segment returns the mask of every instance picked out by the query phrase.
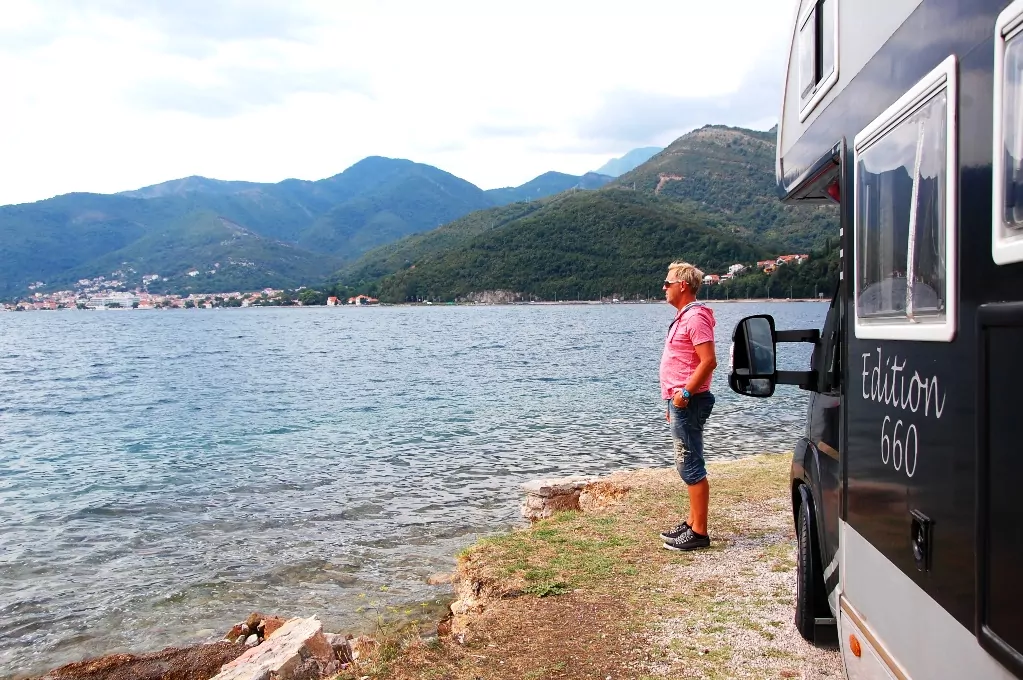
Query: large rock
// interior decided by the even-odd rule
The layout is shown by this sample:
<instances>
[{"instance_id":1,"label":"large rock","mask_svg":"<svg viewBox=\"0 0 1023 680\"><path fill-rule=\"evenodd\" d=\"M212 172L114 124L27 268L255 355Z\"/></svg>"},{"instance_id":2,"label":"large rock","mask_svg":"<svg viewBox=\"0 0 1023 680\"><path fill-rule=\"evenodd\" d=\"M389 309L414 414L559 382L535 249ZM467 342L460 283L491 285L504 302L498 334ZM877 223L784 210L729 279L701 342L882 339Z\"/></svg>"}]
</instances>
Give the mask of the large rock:
<instances>
[{"instance_id":1,"label":"large rock","mask_svg":"<svg viewBox=\"0 0 1023 680\"><path fill-rule=\"evenodd\" d=\"M595 480L590 477L575 476L562 478L534 480L523 484L521 488L527 494L520 509L522 516L531 521L535 521L548 518L561 511L580 509L579 500L580 494L584 488Z\"/></svg>"},{"instance_id":2,"label":"large rock","mask_svg":"<svg viewBox=\"0 0 1023 680\"><path fill-rule=\"evenodd\" d=\"M250 649L233 661L225 665L212 680L318 680L338 672L340 664L337 656L324 635L321 622L315 617L304 619L291 619L256 647Z\"/></svg>"}]
</instances>

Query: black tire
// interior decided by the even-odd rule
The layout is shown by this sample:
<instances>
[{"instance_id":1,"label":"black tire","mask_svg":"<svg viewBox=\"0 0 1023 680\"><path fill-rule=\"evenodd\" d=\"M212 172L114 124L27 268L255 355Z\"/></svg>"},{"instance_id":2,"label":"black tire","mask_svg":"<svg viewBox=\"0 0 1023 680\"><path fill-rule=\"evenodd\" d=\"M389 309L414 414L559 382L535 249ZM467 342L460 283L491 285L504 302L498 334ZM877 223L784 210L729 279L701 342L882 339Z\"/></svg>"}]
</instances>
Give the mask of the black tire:
<instances>
[{"instance_id":1,"label":"black tire","mask_svg":"<svg viewBox=\"0 0 1023 680\"><path fill-rule=\"evenodd\" d=\"M798 631L802 637L811 643L815 642L816 621L817 613L825 603L820 601L824 592L823 576L813 531L814 526L808 502L801 502L797 518L797 548L795 622Z\"/></svg>"}]
</instances>

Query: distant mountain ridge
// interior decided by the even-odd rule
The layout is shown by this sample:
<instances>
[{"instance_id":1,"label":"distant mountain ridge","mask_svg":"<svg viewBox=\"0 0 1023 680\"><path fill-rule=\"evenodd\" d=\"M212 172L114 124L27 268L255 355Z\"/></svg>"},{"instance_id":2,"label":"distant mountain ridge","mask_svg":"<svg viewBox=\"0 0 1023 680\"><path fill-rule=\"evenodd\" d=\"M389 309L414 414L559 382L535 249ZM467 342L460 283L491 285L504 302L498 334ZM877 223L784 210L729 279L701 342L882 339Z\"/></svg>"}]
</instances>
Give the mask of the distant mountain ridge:
<instances>
[{"instance_id":1,"label":"distant mountain ridge","mask_svg":"<svg viewBox=\"0 0 1023 680\"><path fill-rule=\"evenodd\" d=\"M189 176L189 177L173 180L135 190L118 192L117 195L133 198L154 198L191 193L228 194L248 190L257 190L264 185L259 183L242 181L226 181L197 176Z\"/></svg>"},{"instance_id":2,"label":"distant mountain ridge","mask_svg":"<svg viewBox=\"0 0 1023 680\"><path fill-rule=\"evenodd\" d=\"M361 160L337 175L316 181L289 179L273 184L242 181L228 181L192 176L115 194L69 194L34 203L0 207L0 296L15 294L35 282L64 287L79 279L125 273L124 285L137 285L145 274L160 274L160 282L150 288L189 289L203 277L187 275L189 271L216 271L217 260L245 261L244 278L259 287L296 285L312 281L369 250L418 232L427 232L472 212L515 201L530 200L573 188L599 187L613 178L546 173L522 186L486 192L473 184L437 168L407 160L373 156ZM212 248L209 241L230 222L250 236L245 238L222 237L223 247ZM211 275L209 292L225 291L231 277ZM197 236L197 229L209 238Z\"/></svg>"},{"instance_id":3,"label":"distant mountain ridge","mask_svg":"<svg viewBox=\"0 0 1023 680\"><path fill-rule=\"evenodd\" d=\"M590 190L599 188L614 180L614 177L595 173L587 173L581 176L577 176L552 171L543 174L518 187L511 187L487 190L487 193L497 205L504 205L515 202L535 200L566 191L572 189L579 189Z\"/></svg>"},{"instance_id":4,"label":"distant mountain ridge","mask_svg":"<svg viewBox=\"0 0 1023 680\"><path fill-rule=\"evenodd\" d=\"M662 147L642 147L630 151L621 157L612 159L596 170L595 173L614 177L618 177L634 169L647 161L658 153L662 151Z\"/></svg>"}]
</instances>

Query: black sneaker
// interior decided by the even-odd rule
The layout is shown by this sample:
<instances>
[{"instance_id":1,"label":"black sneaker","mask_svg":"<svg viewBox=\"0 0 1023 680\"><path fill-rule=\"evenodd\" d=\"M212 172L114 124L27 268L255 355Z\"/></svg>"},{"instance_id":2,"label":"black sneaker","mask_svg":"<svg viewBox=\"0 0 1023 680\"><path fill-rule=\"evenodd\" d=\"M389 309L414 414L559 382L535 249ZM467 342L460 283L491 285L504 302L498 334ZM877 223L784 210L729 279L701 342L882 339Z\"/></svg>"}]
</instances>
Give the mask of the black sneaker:
<instances>
[{"instance_id":1,"label":"black sneaker","mask_svg":"<svg viewBox=\"0 0 1023 680\"><path fill-rule=\"evenodd\" d=\"M690 528L687 522L683 521L682 523L671 529L666 530L660 533L660 537L665 541L674 540L678 538Z\"/></svg>"},{"instance_id":2,"label":"black sneaker","mask_svg":"<svg viewBox=\"0 0 1023 680\"><path fill-rule=\"evenodd\" d=\"M663 546L666 549L680 551L688 551L710 547L710 541L709 536L697 534L690 526L684 533L677 538L664 541Z\"/></svg>"}]
</instances>

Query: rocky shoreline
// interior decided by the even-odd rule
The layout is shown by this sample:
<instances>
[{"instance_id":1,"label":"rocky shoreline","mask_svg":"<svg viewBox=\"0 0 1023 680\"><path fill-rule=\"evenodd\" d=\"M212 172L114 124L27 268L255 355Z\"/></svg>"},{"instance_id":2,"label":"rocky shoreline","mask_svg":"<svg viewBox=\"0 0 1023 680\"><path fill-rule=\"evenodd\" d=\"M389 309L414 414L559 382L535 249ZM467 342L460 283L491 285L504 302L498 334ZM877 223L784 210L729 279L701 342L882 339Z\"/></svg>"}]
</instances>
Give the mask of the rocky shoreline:
<instances>
[{"instance_id":1,"label":"rocky shoreline","mask_svg":"<svg viewBox=\"0 0 1023 680\"><path fill-rule=\"evenodd\" d=\"M773 677L840 678L841 664L837 651L812 647L799 638L792 624L794 546L786 488L789 456L755 456L744 460L711 464L713 548L691 555L662 550L656 533L684 509L685 495L672 468L621 472L606 476L533 481L523 486L522 514L529 526L480 541L458 555L455 573L431 577L431 584L453 584L454 600L434 631L406 625L372 638L325 633L316 617L287 619L255 612L231 628L219 642L165 650L145 655L116 655L69 664L42 676L42 680L336 680L486 679L712 677L763 678Z\"/></svg>"}]
</instances>

